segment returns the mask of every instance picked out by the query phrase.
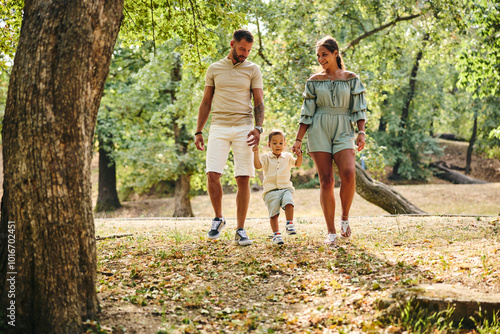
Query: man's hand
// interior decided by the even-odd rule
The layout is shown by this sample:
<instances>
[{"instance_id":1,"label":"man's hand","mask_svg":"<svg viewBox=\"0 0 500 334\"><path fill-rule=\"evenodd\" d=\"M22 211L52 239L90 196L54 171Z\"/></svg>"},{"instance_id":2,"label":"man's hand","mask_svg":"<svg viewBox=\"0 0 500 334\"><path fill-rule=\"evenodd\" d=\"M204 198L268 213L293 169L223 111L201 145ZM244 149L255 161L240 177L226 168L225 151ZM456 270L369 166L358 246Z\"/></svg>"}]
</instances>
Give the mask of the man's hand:
<instances>
[{"instance_id":1,"label":"man's hand","mask_svg":"<svg viewBox=\"0 0 500 334\"><path fill-rule=\"evenodd\" d=\"M197 149L201 151L203 151L205 150L204 143L203 134L199 133L200 134L195 135L195 144Z\"/></svg>"},{"instance_id":2,"label":"man's hand","mask_svg":"<svg viewBox=\"0 0 500 334\"><path fill-rule=\"evenodd\" d=\"M248 140L247 139L248 146L255 146L259 144L260 140L260 134L259 130L258 130L254 128L254 129L249 132L247 136Z\"/></svg>"}]
</instances>

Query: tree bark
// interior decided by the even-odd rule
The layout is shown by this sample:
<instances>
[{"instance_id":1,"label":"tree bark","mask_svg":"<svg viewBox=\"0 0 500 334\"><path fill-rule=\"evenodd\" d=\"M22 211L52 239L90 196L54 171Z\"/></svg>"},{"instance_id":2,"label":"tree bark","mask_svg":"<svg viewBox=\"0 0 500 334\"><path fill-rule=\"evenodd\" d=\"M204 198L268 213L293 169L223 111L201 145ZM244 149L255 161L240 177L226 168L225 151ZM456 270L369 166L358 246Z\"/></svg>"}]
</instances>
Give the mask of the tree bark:
<instances>
[{"instance_id":1,"label":"tree bark","mask_svg":"<svg viewBox=\"0 0 500 334\"><path fill-rule=\"evenodd\" d=\"M191 205L189 192L191 188L190 185L191 174L185 169L185 164L182 160L179 165L180 174L179 174L175 184L175 207L173 217L192 217L194 216ZM188 150L189 138L193 138L188 132L185 125L183 123L180 127L178 123L181 117L178 115L173 116L173 129L177 155L182 156L186 155ZM180 55L178 55L175 60L175 64L172 70L171 76L171 80L174 86L170 91L171 93L171 102L174 104L177 99L176 94L176 85L182 80L181 69Z\"/></svg>"},{"instance_id":2,"label":"tree bark","mask_svg":"<svg viewBox=\"0 0 500 334\"><path fill-rule=\"evenodd\" d=\"M473 147L475 143L477 135L477 120L478 116L475 112L474 118L473 129L472 133L467 150L466 161L465 174L469 175L471 171L471 164L473 149Z\"/></svg>"},{"instance_id":3,"label":"tree bark","mask_svg":"<svg viewBox=\"0 0 500 334\"><path fill-rule=\"evenodd\" d=\"M103 134L99 140L99 168L98 191L98 196L95 210L98 212L112 211L121 207L121 204L119 200L116 185L116 164L109 151L113 144L113 142L111 138L104 139ZM106 140L106 145L103 144Z\"/></svg>"},{"instance_id":4,"label":"tree bark","mask_svg":"<svg viewBox=\"0 0 500 334\"><path fill-rule=\"evenodd\" d=\"M356 162L355 164L356 172L356 192L363 198L369 202L383 209L391 214L428 214L414 205L391 187L381 182L375 180L362 168L360 164ZM333 163L334 172L338 175L339 171L337 165Z\"/></svg>"},{"instance_id":5,"label":"tree bark","mask_svg":"<svg viewBox=\"0 0 500 334\"><path fill-rule=\"evenodd\" d=\"M80 1L26 0L20 37L11 75L2 132L4 165L4 193L1 206L0 241L0 305L15 305L14 315L15 327L9 324L7 331L19 333L79 333L83 331L82 320L95 318L99 306L95 290L96 274L96 249L91 197L91 149L98 109L114 46L122 19L123 0L84 0Z\"/></svg>"},{"instance_id":6,"label":"tree bark","mask_svg":"<svg viewBox=\"0 0 500 334\"><path fill-rule=\"evenodd\" d=\"M377 181L370 177L368 173L362 169L363 168L356 162L356 192L367 201L378 206L391 214L428 214L414 205L404 197L391 187L383 183Z\"/></svg>"}]
</instances>

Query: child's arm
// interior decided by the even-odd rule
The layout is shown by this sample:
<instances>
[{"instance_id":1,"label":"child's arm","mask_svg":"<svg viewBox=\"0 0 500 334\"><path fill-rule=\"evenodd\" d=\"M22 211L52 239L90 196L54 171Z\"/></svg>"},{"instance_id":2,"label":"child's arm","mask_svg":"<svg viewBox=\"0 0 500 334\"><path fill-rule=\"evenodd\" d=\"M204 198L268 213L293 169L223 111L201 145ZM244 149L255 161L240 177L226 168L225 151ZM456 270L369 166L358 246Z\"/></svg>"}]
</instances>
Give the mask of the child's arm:
<instances>
[{"instance_id":1,"label":"child's arm","mask_svg":"<svg viewBox=\"0 0 500 334\"><path fill-rule=\"evenodd\" d=\"M303 159L302 154L302 152L299 152L299 154L297 154L297 158L295 162L295 167L300 167L302 164Z\"/></svg>"},{"instance_id":2,"label":"child's arm","mask_svg":"<svg viewBox=\"0 0 500 334\"><path fill-rule=\"evenodd\" d=\"M295 151L295 153L297 157L295 161L295 165L293 166L297 167L300 167L302 164L303 159L302 156L302 151L303 150L299 149Z\"/></svg>"},{"instance_id":3,"label":"child's arm","mask_svg":"<svg viewBox=\"0 0 500 334\"><path fill-rule=\"evenodd\" d=\"M262 165L260 161L259 153L259 149L258 145L256 145L252 147L252 151L254 152L254 167L257 169L261 169L262 167Z\"/></svg>"}]
</instances>

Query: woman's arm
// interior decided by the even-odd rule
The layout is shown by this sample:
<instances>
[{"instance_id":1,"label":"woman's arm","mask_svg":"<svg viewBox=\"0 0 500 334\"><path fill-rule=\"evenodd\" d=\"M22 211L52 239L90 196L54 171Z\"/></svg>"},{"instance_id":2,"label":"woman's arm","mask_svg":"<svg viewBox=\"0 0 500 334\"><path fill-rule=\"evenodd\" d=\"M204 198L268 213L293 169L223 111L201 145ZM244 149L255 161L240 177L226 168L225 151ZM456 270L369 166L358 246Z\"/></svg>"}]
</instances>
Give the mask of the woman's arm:
<instances>
[{"instance_id":1,"label":"woman's arm","mask_svg":"<svg viewBox=\"0 0 500 334\"><path fill-rule=\"evenodd\" d=\"M300 123L299 126L295 141L292 148L292 152L298 156L302 154L301 145L302 145L302 141L309 126L310 125L306 124Z\"/></svg>"}]
</instances>

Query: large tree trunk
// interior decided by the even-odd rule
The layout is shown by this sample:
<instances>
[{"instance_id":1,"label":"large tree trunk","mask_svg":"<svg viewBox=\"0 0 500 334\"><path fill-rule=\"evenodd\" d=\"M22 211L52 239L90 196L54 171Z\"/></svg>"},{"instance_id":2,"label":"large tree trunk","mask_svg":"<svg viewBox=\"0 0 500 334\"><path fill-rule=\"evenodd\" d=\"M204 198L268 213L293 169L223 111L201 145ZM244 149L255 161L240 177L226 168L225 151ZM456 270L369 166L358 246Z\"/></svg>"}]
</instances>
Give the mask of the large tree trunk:
<instances>
[{"instance_id":1,"label":"large tree trunk","mask_svg":"<svg viewBox=\"0 0 500 334\"><path fill-rule=\"evenodd\" d=\"M190 183L191 175L185 167L184 169L185 163L180 161L179 170L183 172L178 177L175 184L175 207L173 217L192 217L194 216L191 205L189 191L190 193ZM187 132L185 124L179 126L178 122L184 117L176 115L173 118L173 129L177 155L182 156L186 155L188 150L189 139L193 136ZM173 104L177 100L176 95L176 85L182 80L181 69L181 62L180 55L177 55L171 75L171 80L174 86L170 91L171 97L171 101Z\"/></svg>"},{"instance_id":2,"label":"large tree trunk","mask_svg":"<svg viewBox=\"0 0 500 334\"><path fill-rule=\"evenodd\" d=\"M98 189L98 196L95 209L97 212L112 211L121 207L116 188L116 164L109 151L113 144L111 137L105 139L104 136L100 136L99 141L99 166ZM105 140L106 145L103 144Z\"/></svg>"},{"instance_id":3,"label":"large tree trunk","mask_svg":"<svg viewBox=\"0 0 500 334\"><path fill-rule=\"evenodd\" d=\"M371 178L367 172L363 170L361 166L356 162L356 192L367 201L378 206L391 214L427 214L425 212L414 205L404 197L391 187L386 185Z\"/></svg>"},{"instance_id":4,"label":"large tree trunk","mask_svg":"<svg viewBox=\"0 0 500 334\"><path fill-rule=\"evenodd\" d=\"M429 34L425 34L423 40L424 41L422 47L417 54L416 60L411 72L409 83L409 89L407 97L404 105L403 106L402 112L400 120L400 130L397 135L398 140L395 145L397 149L402 149L402 140L401 138L406 128L409 118L410 109L410 105L414 96L416 89L416 79L419 68L419 64L423 56L423 51L425 47L426 42L429 38ZM401 160L399 158L394 164L392 173L391 178L396 180L401 178L399 170L401 164Z\"/></svg>"},{"instance_id":5,"label":"large tree trunk","mask_svg":"<svg viewBox=\"0 0 500 334\"><path fill-rule=\"evenodd\" d=\"M473 129L472 133L467 150L466 161L465 174L469 175L471 171L471 164L473 148L476 140L477 134L477 120L478 116L475 112L474 118Z\"/></svg>"},{"instance_id":6,"label":"large tree trunk","mask_svg":"<svg viewBox=\"0 0 500 334\"><path fill-rule=\"evenodd\" d=\"M176 181L175 196L175 208L173 216L176 217L192 217L194 216L191 205L189 193L190 189L190 183L191 175L187 174L181 174Z\"/></svg>"},{"instance_id":7,"label":"large tree trunk","mask_svg":"<svg viewBox=\"0 0 500 334\"><path fill-rule=\"evenodd\" d=\"M375 180L362 168L360 164L356 162L355 164L356 172L356 192L363 198L369 202L383 209L391 214L428 214L414 205L404 197L391 187L381 182ZM333 164L334 171L338 176L339 171L337 165Z\"/></svg>"},{"instance_id":8,"label":"large tree trunk","mask_svg":"<svg viewBox=\"0 0 500 334\"><path fill-rule=\"evenodd\" d=\"M98 302L95 289L96 275L96 250L91 198L91 149L97 113L115 42L122 18L123 0L35 1L26 0L20 37L10 81L2 132L4 165L4 192L1 208L0 277L0 305L15 305L15 311L9 311L7 321L16 321L8 325L8 331L19 333L82 333L82 321L96 316Z\"/></svg>"}]
</instances>

